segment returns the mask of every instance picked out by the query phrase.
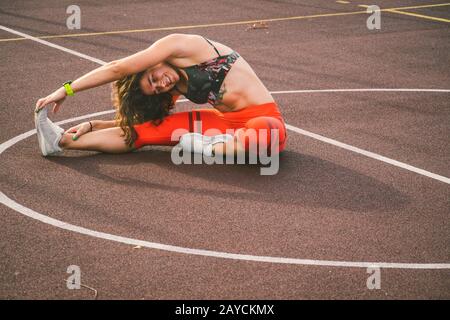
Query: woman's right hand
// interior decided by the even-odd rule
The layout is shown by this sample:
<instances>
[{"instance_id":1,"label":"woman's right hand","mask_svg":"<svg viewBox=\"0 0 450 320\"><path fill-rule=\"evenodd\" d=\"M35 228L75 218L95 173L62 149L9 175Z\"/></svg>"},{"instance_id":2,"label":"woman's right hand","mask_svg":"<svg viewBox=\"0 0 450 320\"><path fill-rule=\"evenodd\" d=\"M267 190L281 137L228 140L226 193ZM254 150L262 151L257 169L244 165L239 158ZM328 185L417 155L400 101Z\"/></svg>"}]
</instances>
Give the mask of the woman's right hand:
<instances>
[{"instance_id":1,"label":"woman's right hand","mask_svg":"<svg viewBox=\"0 0 450 320\"><path fill-rule=\"evenodd\" d=\"M55 91L51 94L46 97L39 99L36 104L35 112L38 112L47 105L54 103L53 108L53 113L56 113L59 109L61 105L64 101L66 97L66 91L64 87L62 87Z\"/></svg>"},{"instance_id":2,"label":"woman's right hand","mask_svg":"<svg viewBox=\"0 0 450 320\"><path fill-rule=\"evenodd\" d=\"M70 128L63 133L76 133L72 136L72 140L76 140L82 135L88 132L92 131L93 128L92 128L90 123L88 122L84 122L82 123L77 125Z\"/></svg>"}]
</instances>

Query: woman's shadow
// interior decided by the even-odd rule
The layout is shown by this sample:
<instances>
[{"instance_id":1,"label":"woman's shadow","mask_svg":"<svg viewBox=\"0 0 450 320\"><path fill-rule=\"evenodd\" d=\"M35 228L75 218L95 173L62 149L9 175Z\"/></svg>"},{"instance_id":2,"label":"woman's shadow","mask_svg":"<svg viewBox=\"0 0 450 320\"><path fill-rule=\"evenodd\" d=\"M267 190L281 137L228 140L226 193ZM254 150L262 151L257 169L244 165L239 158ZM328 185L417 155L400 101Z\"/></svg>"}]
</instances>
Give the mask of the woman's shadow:
<instances>
[{"instance_id":1,"label":"woman's shadow","mask_svg":"<svg viewBox=\"0 0 450 320\"><path fill-rule=\"evenodd\" d=\"M175 165L171 159L170 147L150 147L150 150L115 155L89 152L81 152L67 151L66 156L48 158L53 162L70 168L82 174L113 184L176 192L180 194L207 194L214 197L232 200L241 200L285 204L296 204L307 207L321 207L342 210L347 210L364 214L369 211L393 211L405 206L410 201L407 196L389 185L356 171L316 157L286 150L280 155L278 173L274 175L260 175L260 165L250 164L215 164L211 165L203 164L187 164ZM123 171L121 167L125 166L130 167L146 163L150 163L163 169L183 175L183 179L191 177L199 178L209 182L217 180L220 184L217 189L205 188L201 185L187 188L177 181L166 184L158 182L137 179L133 177L125 178L121 175L115 176L99 171L99 164L117 167L118 172ZM230 191L223 185L229 185L231 190L238 188L245 191Z\"/></svg>"}]
</instances>

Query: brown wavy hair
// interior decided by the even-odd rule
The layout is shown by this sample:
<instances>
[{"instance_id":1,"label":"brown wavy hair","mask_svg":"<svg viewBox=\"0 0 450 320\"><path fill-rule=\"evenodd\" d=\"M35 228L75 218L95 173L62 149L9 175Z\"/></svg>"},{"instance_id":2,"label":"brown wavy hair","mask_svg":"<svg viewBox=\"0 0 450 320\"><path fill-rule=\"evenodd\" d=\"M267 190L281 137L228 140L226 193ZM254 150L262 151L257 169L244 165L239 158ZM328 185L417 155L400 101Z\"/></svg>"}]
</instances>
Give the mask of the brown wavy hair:
<instances>
[{"instance_id":1,"label":"brown wavy hair","mask_svg":"<svg viewBox=\"0 0 450 320\"><path fill-rule=\"evenodd\" d=\"M169 93L164 93L153 95L145 95L140 88L140 81L146 71L127 76L112 83L112 102L116 112L115 119L116 125L121 127L124 133L123 135L126 143L131 148L137 136L137 134L133 126L140 123L151 121L156 125L160 124L163 120L170 112L174 104L172 97Z\"/></svg>"}]
</instances>

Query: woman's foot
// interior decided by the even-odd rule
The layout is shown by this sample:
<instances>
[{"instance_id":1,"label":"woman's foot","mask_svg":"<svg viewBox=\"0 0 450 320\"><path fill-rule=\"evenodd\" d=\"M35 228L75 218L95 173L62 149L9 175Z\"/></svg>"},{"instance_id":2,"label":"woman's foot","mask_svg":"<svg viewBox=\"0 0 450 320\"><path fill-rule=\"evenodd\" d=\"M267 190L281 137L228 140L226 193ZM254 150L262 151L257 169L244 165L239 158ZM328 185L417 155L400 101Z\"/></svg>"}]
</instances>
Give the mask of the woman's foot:
<instances>
[{"instance_id":1,"label":"woman's foot","mask_svg":"<svg viewBox=\"0 0 450 320\"><path fill-rule=\"evenodd\" d=\"M39 112L35 113L35 123L39 145L43 156L51 156L60 154L64 150L59 146L59 142L65 130L56 125L48 119L47 112L47 108L42 108Z\"/></svg>"}]
</instances>

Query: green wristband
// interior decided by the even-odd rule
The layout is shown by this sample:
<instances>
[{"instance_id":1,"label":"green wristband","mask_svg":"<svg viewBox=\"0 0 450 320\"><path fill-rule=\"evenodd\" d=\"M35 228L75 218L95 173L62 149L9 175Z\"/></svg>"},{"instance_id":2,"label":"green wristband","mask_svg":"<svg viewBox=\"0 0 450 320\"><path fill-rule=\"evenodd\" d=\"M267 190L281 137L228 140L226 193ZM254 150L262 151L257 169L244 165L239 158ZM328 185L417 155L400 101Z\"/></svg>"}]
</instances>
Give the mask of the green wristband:
<instances>
[{"instance_id":1,"label":"green wristband","mask_svg":"<svg viewBox=\"0 0 450 320\"><path fill-rule=\"evenodd\" d=\"M69 96L73 96L74 94L74 93L70 85L72 82L73 81L68 81L63 84L63 85L66 91L66 94Z\"/></svg>"}]
</instances>

